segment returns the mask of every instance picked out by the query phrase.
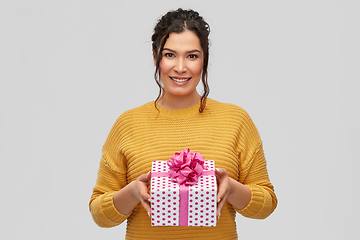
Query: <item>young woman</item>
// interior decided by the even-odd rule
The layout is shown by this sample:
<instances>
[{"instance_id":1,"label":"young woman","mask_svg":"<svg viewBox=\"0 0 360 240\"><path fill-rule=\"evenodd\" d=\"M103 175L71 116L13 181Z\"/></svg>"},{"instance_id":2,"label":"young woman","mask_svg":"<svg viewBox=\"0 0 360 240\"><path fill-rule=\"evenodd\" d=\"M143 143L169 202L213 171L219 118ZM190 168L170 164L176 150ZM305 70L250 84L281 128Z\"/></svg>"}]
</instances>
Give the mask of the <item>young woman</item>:
<instances>
[{"instance_id":1,"label":"young woman","mask_svg":"<svg viewBox=\"0 0 360 240\"><path fill-rule=\"evenodd\" d=\"M207 70L209 55L209 47L208 38L210 30L208 25L196 11L179 9L167 13L157 22L152 39L153 56L156 68L155 79L160 89L159 94L156 100L125 112L118 118L110 132L103 148L97 180L90 202L90 210L94 220L100 227L113 227L127 220L126 239L237 239L235 216L237 211L245 217L263 219L270 215L276 207L277 199L272 185L269 180L261 140L258 132L247 112L235 105L222 103L208 98ZM194 152L199 151L205 159L215 161L218 188L217 227L151 227L151 213L149 187L151 165L154 160L167 160L176 153L187 148ZM201 96L195 89L201 80L204 90Z\"/></svg>"}]
</instances>

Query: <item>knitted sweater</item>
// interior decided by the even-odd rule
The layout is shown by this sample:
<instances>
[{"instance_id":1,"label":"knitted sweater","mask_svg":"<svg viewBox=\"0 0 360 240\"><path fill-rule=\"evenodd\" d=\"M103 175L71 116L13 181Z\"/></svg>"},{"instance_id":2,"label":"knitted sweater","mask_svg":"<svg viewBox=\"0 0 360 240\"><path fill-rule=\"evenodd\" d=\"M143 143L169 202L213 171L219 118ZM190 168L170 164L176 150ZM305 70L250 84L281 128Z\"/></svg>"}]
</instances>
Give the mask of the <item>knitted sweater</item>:
<instances>
[{"instance_id":1,"label":"knitted sweater","mask_svg":"<svg viewBox=\"0 0 360 240\"><path fill-rule=\"evenodd\" d=\"M113 227L127 220L127 226L126 239L237 239L235 217L236 211L246 217L261 219L265 218L273 212L277 204L277 199L272 185L269 180L262 144L258 131L246 111L239 107L231 104L222 103L208 98L204 113L199 113L199 103L191 108L178 110L167 110L158 106L158 111L154 106L154 102L150 102L141 106L125 112L117 119L108 136L102 150L102 156L96 184L93 190L89 206L94 221L101 227ZM252 196L249 205L239 211L227 202L224 207L216 227L189 227L151 226L151 220L147 213L140 204L128 215L124 215L118 212L113 204L113 194L141 175L150 171L152 162L156 160L167 160L177 152L187 148L194 152L198 151L203 155L205 160L215 160L215 167L225 168L229 176L250 187Z\"/></svg>"}]
</instances>

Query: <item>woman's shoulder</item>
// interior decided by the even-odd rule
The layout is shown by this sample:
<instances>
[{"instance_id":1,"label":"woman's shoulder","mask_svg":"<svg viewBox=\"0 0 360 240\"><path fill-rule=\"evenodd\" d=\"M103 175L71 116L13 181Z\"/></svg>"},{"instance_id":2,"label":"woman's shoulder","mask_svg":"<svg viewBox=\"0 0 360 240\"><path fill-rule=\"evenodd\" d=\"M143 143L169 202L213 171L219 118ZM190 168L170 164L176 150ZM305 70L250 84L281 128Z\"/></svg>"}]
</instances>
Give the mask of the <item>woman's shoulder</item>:
<instances>
[{"instance_id":1,"label":"woman's shoulder","mask_svg":"<svg viewBox=\"0 0 360 240\"><path fill-rule=\"evenodd\" d=\"M248 115L247 111L243 108L237 105L230 103L226 103L222 102L212 99L208 98L210 99L207 99L207 107L208 111L213 112L218 112L219 114L223 114L235 116L239 115L240 116L248 116Z\"/></svg>"},{"instance_id":2,"label":"woman's shoulder","mask_svg":"<svg viewBox=\"0 0 360 240\"><path fill-rule=\"evenodd\" d=\"M255 125L252 119L248 113L245 109L237 105L230 103L225 103L210 99L209 98L209 102L207 104L209 115L213 115L212 119L214 119L218 121L220 119L222 124L226 124L229 126L235 126L240 128L243 129L243 128L250 129L253 131L257 132Z\"/></svg>"},{"instance_id":3,"label":"woman's shoulder","mask_svg":"<svg viewBox=\"0 0 360 240\"><path fill-rule=\"evenodd\" d=\"M152 101L139 106L125 111L122 115L127 116L127 115L140 114L147 114L151 112L153 112L154 108L154 102Z\"/></svg>"},{"instance_id":4,"label":"woman's shoulder","mask_svg":"<svg viewBox=\"0 0 360 240\"><path fill-rule=\"evenodd\" d=\"M115 124L117 124L127 122L136 122L136 121L147 117L154 112L154 105L153 100L152 102L148 102L140 106L124 111L116 120Z\"/></svg>"}]
</instances>

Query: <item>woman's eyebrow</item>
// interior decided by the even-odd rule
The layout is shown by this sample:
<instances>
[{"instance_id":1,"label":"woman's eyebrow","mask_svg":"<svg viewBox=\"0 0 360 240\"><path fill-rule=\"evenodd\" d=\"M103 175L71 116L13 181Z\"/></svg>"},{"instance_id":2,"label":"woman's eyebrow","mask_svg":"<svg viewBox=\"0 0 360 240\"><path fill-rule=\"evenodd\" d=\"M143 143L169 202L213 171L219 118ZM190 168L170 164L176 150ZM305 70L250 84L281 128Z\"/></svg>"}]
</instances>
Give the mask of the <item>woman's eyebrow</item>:
<instances>
[{"instance_id":1,"label":"woman's eyebrow","mask_svg":"<svg viewBox=\"0 0 360 240\"><path fill-rule=\"evenodd\" d=\"M185 52L187 53L192 53L196 52L201 53L201 51L197 49L192 50ZM164 48L163 51L166 50L171 52L176 53L176 51L168 48Z\"/></svg>"}]
</instances>

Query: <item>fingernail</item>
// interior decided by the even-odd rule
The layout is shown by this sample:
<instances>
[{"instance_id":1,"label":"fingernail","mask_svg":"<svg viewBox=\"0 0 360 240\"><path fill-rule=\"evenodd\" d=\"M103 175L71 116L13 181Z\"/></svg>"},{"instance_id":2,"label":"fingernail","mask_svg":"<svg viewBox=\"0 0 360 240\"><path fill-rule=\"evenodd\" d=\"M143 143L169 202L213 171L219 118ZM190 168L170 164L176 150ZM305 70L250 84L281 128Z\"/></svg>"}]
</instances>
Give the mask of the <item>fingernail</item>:
<instances>
[{"instance_id":1,"label":"fingernail","mask_svg":"<svg viewBox=\"0 0 360 240\"><path fill-rule=\"evenodd\" d=\"M219 203L221 201L220 197L217 201Z\"/></svg>"},{"instance_id":2,"label":"fingernail","mask_svg":"<svg viewBox=\"0 0 360 240\"><path fill-rule=\"evenodd\" d=\"M217 222L219 220L220 216L219 214L217 217Z\"/></svg>"},{"instance_id":3,"label":"fingernail","mask_svg":"<svg viewBox=\"0 0 360 240\"><path fill-rule=\"evenodd\" d=\"M151 202L151 199L149 197L148 201Z\"/></svg>"},{"instance_id":4,"label":"fingernail","mask_svg":"<svg viewBox=\"0 0 360 240\"><path fill-rule=\"evenodd\" d=\"M148 212L147 212L149 217L150 217L150 213Z\"/></svg>"}]
</instances>

